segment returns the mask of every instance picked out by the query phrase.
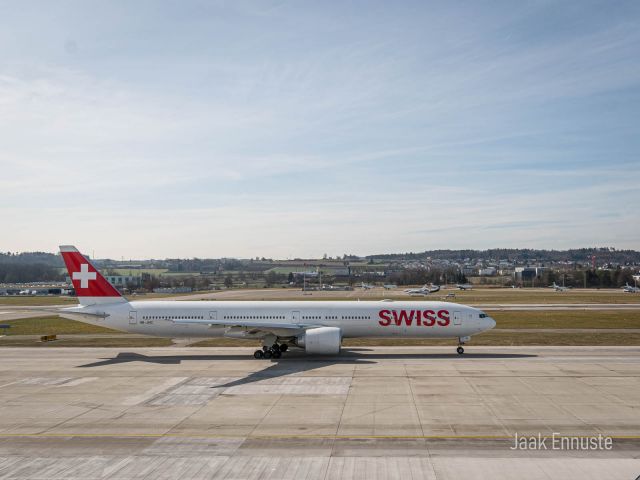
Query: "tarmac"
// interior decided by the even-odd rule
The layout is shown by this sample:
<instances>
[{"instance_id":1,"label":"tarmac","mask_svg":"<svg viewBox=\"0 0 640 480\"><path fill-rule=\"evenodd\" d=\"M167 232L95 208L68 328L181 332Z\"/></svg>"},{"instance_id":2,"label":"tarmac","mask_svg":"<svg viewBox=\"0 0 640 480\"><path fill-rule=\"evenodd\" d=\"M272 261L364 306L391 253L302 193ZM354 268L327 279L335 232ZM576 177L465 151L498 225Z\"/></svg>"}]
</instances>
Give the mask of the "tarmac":
<instances>
[{"instance_id":1,"label":"tarmac","mask_svg":"<svg viewBox=\"0 0 640 480\"><path fill-rule=\"evenodd\" d=\"M290 351L280 360L254 360L247 348L137 348L133 351L104 348L5 348L0 350L0 479L347 479L448 479L471 478L502 479L635 479L640 473L640 347L468 347L463 357L453 353L453 347L373 347L348 349L336 357L310 357ZM559 438L611 437L612 449L556 450L551 443L537 450L513 450L515 434L552 439L554 431Z\"/></svg>"}]
</instances>

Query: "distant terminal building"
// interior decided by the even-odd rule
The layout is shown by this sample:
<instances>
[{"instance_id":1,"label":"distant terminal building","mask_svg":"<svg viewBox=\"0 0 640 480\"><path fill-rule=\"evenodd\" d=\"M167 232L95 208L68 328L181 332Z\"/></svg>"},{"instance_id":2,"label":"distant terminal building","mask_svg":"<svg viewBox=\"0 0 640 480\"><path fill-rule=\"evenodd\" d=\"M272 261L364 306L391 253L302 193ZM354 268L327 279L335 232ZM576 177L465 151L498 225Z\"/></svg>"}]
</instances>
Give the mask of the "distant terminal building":
<instances>
[{"instance_id":1,"label":"distant terminal building","mask_svg":"<svg viewBox=\"0 0 640 480\"><path fill-rule=\"evenodd\" d=\"M497 271L498 270L494 267L487 267L483 268L480 268L477 273L481 276L492 276L496 275Z\"/></svg>"},{"instance_id":2,"label":"distant terminal building","mask_svg":"<svg viewBox=\"0 0 640 480\"><path fill-rule=\"evenodd\" d=\"M114 275L105 276L108 282L116 288L139 288L141 284L141 276Z\"/></svg>"},{"instance_id":3,"label":"distant terminal building","mask_svg":"<svg viewBox=\"0 0 640 480\"><path fill-rule=\"evenodd\" d=\"M191 293L193 288L185 286L181 286L179 287L164 287L154 288L153 291L155 293L167 294L178 293Z\"/></svg>"},{"instance_id":4,"label":"distant terminal building","mask_svg":"<svg viewBox=\"0 0 640 480\"><path fill-rule=\"evenodd\" d=\"M546 269L545 267L532 267L529 266L525 267L516 267L514 271L514 280L517 282L522 282L531 281L535 278L541 275Z\"/></svg>"},{"instance_id":5,"label":"distant terminal building","mask_svg":"<svg viewBox=\"0 0 640 480\"><path fill-rule=\"evenodd\" d=\"M300 278L305 277L310 278L314 278L319 276L319 273L317 272L307 272L301 271L303 272L298 271L296 272L292 272L295 278L300 277Z\"/></svg>"},{"instance_id":6,"label":"distant terminal building","mask_svg":"<svg viewBox=\"0 0 640 480\"><path fill-rule=\"evenodd\" d=\"M59 283L22 283L0 284L0 296L15 295L35 295L39 296L50 295L71 295L75 293L70 284L57 282Z\"/></svg>"}]
</instances>

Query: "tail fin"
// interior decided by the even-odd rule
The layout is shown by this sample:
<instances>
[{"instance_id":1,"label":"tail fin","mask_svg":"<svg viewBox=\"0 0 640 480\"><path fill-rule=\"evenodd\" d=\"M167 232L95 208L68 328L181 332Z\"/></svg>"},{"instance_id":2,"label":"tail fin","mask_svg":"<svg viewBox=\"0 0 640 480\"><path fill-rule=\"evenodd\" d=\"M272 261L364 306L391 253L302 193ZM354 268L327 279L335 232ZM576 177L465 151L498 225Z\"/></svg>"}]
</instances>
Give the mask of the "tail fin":
<instances>
[{"instance_id":1,"label":"tail fin","mask_svg":"<svg viewBox=\"0 0 640 480\"><path fill-rule=\"evenodd\" d=\"M114 303L127 302L124 298L98 271L87 258L80 253L75 246L60 246L60 251L77 295L80 305L90 305L108 303Z\"/></svg>"}]
</instances>

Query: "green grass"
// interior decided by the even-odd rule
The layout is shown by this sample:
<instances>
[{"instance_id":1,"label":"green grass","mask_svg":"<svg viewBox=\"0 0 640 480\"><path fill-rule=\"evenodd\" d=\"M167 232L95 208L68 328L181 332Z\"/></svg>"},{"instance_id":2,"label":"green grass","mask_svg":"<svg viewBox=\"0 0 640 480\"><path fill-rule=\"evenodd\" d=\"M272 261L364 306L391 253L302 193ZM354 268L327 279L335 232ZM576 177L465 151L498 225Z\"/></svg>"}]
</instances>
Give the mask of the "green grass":
<instances>
[{"instance_id":1,"label":"green grass","mask_svg":"<svg viewBox=\"0 0 640 480\"><path fill-rule=\"evenodd\" d=\"M564 334L551 332L547 333L524 333L520 334L489 332L474 337L466 347L468 352L472 352L474 346L640 346L640 334L632 333L592 333ZM0 347L107 347L116 348L159 347L172 345L172 341L166 338L142 337L123 336L101 338L78 336L77 338L69 337L51 342L41 342L36 338L16 338L8 337L0 338ZM455 339L395 339L361 338L359 339L345 339L342 347L393 346L449 346L453 349L456 344ZM260 342L218 338L214 338L195 343L189 346L198 347L240 347L255 348L259 346Z\"/></svg>"},{"instance_id":2,"label":"green grass","mask_svg":"<svg viewBox=\"0 0 640 480\"><path fill-rule=\"evenodd\" d=\"M523 333L489 332L474 336L467 346L470 351L475 346L612 346L640 346L640 333L590 333L590 332L571 334L559 333L551 331L540 333ZM352 347L369 346L450 346L454 348L457 344L455 339L424 339L376 338L355 338L344 340L342 345L346 348ZM259 347L261 343L256 341L216 338L212 338L195 343L189 346L196 347Z\"/></svg>"},{"instance_id":3,"label":"green grass","mask_svg":"<svg viewBox=\"0 0 640 480\"><path fill-rule=\"evenodd\" d=\"M633 310L625 311L493 311L486 309L487 313L496 320L496 328L539 328L543 329L574 328L600 329L613 328L640 328L640 311Z\"/></svg>"},{"instance_id":4,"label":"green grass","mask_svg":"<svg viewBox=\"0 0 640 480\"><path fill-rule=\"evenodd\" d=\"M640 334L620 332L579 332L570 334L554 331L554 329L579 328L583 329L630 328L640 328L640 311L542 311L538 312L496 311L490 313L496 320L498 328L549 329L544 332L510 332L490 331L473 337L471 345L640 345ZM78 338L68 338L47 344L51 346L95 346L106 347L163 346L171 344L171 339L131 337L123 333L116 337L94 338L82 336L92 334L118 334L122 333L110 329L52 316L7 321L2 323L12 324L12 328L6 332L8 336L0 339L0 346L33 346L38 341L35 336L55 334L60 335L78 335ZM396 339L360 338L362 339L345 339L344 346L366 346L387 345L391 346L452 345L456 343L454 339L437 340L427 339ZM253 347L260 345L259 341L221 338L213 338L197 342L192 346L230 346ZM34 335L31 339L14 339L15 335Z\"/></svg>"},{"instance_id":5,"label":"green grass","mask_svg":"<svg viewBox=\"0 0 640 480\"><path fill-rule=\"evenodd\" d=\"M634 303L640 303L640 294L623 293L621 289L613 289L599 290L589 289L585 290L575 289L565 292L556 292L552 289L545 288L541 289L474 288L474 290L466 291L442 290L429 298L438 299L438 297L454 291L457 303L470 304L488 304L495 303L499 304L528 303L553 304L597 303L625 304Z\"/></svg>"},{"instance_id":6,"label":"green grass","mask_svg":"<svg viewBox=\"0 0 640 480\"><path fill-rule=\"evenodd\" d=\"M201 273L199 272L171 272L167 271L162 274L163 277L197 277L201 275Z\"/></svg>"},{"instance_id":7,"label":"green grass","mask_svg":"<svg viewBox=\"0 0 640 480\"><path fill-rule=\"evenodd\" d=\"M2 296L0 299L0 306L32 306L55 305L68 305L77 304L77 300L76 297L62 296Z\"/></svg>"},{"instance_id":8,"label":"green grass","mask_svg":"<svg viewBox=\"0 0 640 480\"><path fill-rule=\"evenodd\" d=\"M12 326L4 332L7 336L24 335L49 335L56 334L60 335L75 334L99 334L106 333L117 334L121 332L106 328L59 317L57 316L45 316L47 317L28 318L1 322Z\"/></svg>"},{"instance_id":9,"label":"green grass","mask_svg":"<svg viewBox=\"0 0 640 480\"><path fill-rule=\"evenodd\" d=\"M542 333L527 333L488 332L472 337L472 341L468 343L468 348L472 349L474 345L479 346L640 346L640 333L591 333L587 332L567 334L550 331ZM363 338L359 339L346 339L343 343L344 347L367 346L429 346L456 345L455 339L439 339L435 340L423 339L376 339Z\"/></svg>"},{"instance_id":10,"label":"green grass","mask_svg":"<svg viewBox=\"0 0 640 480\"><path fill-rule=\"evenodd\" d=\"M404 293L405 286L392 290L387 291L379 287L373 290L362 290L356 285L354 290L349 292L333 291L312 291L303 296L300 287L285 289L278 287L268 289L256 288L234 288L229 290L237 293L242 291L242 297L234 296L233 300L262 300L266 299L289 300L332 300L339 301L360 299L376 301L389 298L398 301L412 301L417 302L445 300L463 304L497 304L575 304L579 303L594 304L640 304L640 294L629 294L617 289L601 290L573 290L569 292L556 292L550 289L533 289L477 288L471 291L461 291L450 289L445 290L426 296L411 296ZM226 288L220 292L219 302L225 300ZM455 298L445 298L448 293L455 293ZM278 291L277 298L272 296L274 291ZM316 285L310 281L311 286Z\"/></svg>"}]
</instances>

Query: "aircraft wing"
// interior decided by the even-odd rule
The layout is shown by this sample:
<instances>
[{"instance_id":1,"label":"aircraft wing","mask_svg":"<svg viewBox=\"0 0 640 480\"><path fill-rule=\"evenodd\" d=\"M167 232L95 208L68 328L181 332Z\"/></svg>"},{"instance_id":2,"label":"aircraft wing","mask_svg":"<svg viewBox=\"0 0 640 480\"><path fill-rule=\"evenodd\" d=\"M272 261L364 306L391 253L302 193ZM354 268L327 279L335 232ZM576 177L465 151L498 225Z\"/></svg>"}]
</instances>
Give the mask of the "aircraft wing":
<instances>
[{"instance_id":1,"label":"aircraft wing","mask_svg":"<svg viewBox=\"0 0 640 480\"><path fill-rule=\"evenodd\" d=\"M219 320L177 319L172 321L176 324L197 324L213 326L230 327L235 327L251 329L258 331L264 331L272 333L278 336L288 336L295 335L309 328L315 327L319 325L305 324L277 323L258 321L250 321L238 320L234 321L226 320Z\"/></svg>"}]
</instances>

